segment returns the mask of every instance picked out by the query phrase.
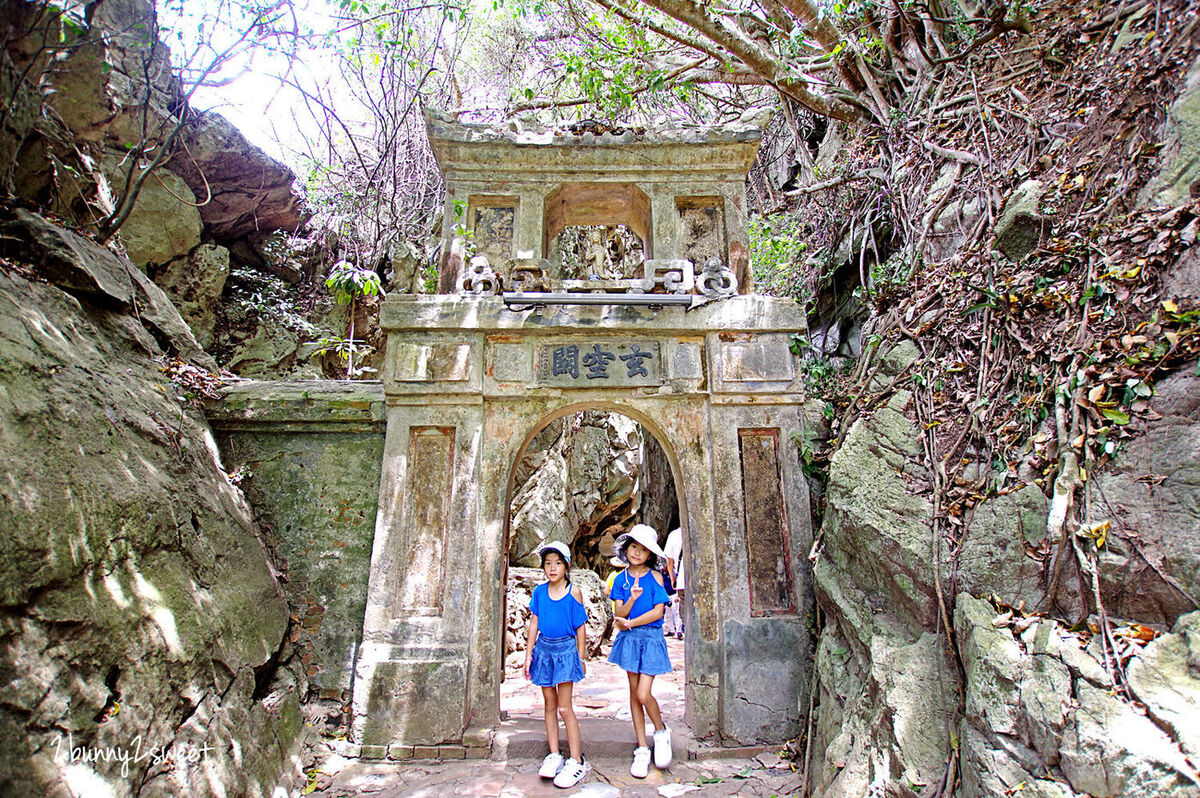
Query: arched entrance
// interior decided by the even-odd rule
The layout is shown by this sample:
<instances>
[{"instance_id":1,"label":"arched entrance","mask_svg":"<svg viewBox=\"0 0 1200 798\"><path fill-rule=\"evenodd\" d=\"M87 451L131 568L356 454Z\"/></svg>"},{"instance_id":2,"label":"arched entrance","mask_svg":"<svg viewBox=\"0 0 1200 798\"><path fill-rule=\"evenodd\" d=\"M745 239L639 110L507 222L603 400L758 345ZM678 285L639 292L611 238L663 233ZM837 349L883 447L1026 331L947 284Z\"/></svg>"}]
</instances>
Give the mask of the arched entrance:
<instances>
[{"instance_id":1,"label":"arched entrance","mask_svg":"<svg viewBox=\"0 0 1200 798\"><path fill-rule=\"evenodd\" d=\"M669 441L651 419L640 412L624 404L609 402L583 402L560 407L535 422L517 450L509 474L505 505L511 510L519 488L517 473L531 446L546 428L563 419L577 418L588 410L621 416L636 423L637 427L653 440L655 447L663 451L669 467L667 478L672 484L671 494L676 508L677 527L688 530L686 506L679 471L678 458L672 450ZM596 570L602 581L612 568L607 565L610 555L611 540L599 536L589 544L598 551L592 551L604 565ZM686 665L689 659L686 655L678 659L672 655L674 670L683 675L685 712L683 716L670 718L671 722L686 720L692 713L686 709L690 706ZM505 514L505 540L506 564L511 568L513 553L513 512ZM501 629L499 634L504 641L511 608L500 612ZM665 542L666 535L674 526L664 528L662 524L651 524L660 534L660 543ZM686 560L692 546L685 538L683 555ZM502 578L501 583L507 588L512 584L510 579ZM633 523L632 516L622 527L622 532ZM598 646L601 642L598 638L588 641ZM514 678L510 670L504 678ZM608 544L602 548L597 545L602 541ZM502 656L507 652L501 647Z\"/></svg>"},{"instance_id":2,"label":"arched entrance","mask_svg":"<svg viewBox=\"0 0 1200 798\"><path fill-rule=\"evenodd\" d=\"M565 310L509 309L499 297L399 297L386 300L381 319L390 337L384 383L388 406L383 471L362 642L354 679L355 733L365 755L423 756L483 751L499 721L498 694L503 596L496 588L503 574L511 469L520 451L544 420L584 406L612 409L634 417L654 433L669 453L689 531L691 603L687 719L696 737L728 744L779 743L800 732L809 678L811 589L805 554L812 543L807 489L791 439L805 429L805 400L788 335L805 324L795 303L750 295L689 309L596 305ZM588 379L584 355L609 352L608 365L621 364L608 380Z\"/></svg>"}]
</instances>

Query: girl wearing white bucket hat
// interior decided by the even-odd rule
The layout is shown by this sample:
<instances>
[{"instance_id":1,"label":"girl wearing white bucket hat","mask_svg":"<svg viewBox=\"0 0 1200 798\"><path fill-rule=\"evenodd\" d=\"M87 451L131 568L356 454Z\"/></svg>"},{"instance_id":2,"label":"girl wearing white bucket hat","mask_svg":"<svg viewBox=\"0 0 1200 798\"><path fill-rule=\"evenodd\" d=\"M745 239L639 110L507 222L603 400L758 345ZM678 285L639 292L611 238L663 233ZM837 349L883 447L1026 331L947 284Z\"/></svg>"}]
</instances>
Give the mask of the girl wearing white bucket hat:
<instances>
[{"instance_id":1,"label":"girl wearing white bucket hat","mask_svg":"<svg viewBox=\"0 0 1200 798\"><path fill-rule=\"evenodd\" d=\"M658 544L656 531L647 525L638 524L614 541L614 555L627 564L625 572L617 576L609 595L615 602L617 634L608 660L626 670L629 684L631 716L637 743L630 772L635 778L647 777L651 752L646 742L645 719L647 714L654 726L654 759L656 767L667 768L672 760L671 735L662 718L658 703L652 694L653 677L671 672L672 668L662 629L664 612L668 598L661 573L655 569L665 561L665 554Z\"/></svg>"}]
</instances>

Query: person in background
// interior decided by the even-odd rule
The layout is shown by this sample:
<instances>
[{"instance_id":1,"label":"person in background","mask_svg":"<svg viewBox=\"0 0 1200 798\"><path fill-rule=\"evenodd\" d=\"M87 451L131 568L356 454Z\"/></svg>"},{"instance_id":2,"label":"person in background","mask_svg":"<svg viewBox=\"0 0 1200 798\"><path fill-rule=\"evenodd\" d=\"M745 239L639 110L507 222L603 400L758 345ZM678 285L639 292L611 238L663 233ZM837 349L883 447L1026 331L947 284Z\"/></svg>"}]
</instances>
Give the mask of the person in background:
<instances>
[{"instance_id":1,"label":"person in background","mask_svg":"<svg viewBox=\"0 0 1200 798\"><path fill-rule=\"evenodd\" d=\"M683 537L681 528L678 527L669 533L664 548L667 572L676 592L668 606L664 623L664 636L682 639L684 630L682 613L685 583L682 555Z\"/></svg>"},{"instance_id":2,"label":"person in background","mask_svg":"<svg viewBox=\"0 0 1200 798\"><path fill-rule=\"evenodd\" d=\"M604 585L604 595L607 596L611 595L613 585L618 576L624 571L626 564L624 560L614 556L610 560L610 564L614 569L607 578ZM610 599L615 619L618 602ZM615 636L617 629L615 625L611 629L610 636Z\"/></svg>"}]
</instances>

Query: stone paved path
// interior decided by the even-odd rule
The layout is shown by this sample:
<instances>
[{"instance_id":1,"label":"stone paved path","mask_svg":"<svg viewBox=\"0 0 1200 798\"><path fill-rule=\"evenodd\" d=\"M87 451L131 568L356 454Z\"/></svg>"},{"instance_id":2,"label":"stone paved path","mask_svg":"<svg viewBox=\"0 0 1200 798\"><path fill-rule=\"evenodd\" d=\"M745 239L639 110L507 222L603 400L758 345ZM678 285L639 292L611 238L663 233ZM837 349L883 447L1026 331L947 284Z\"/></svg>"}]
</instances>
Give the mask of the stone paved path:
<instances>
[{"instance_id":1,"label":"stone paved path","mask_svg":"<svg viewBox=\"0 0 1200 798\"><path fill-rule=\"evenodd\" d=\"M585 751L594 771L576 788L559 789L536 775L545 747L540 691L516 673L508 673L500 691L503 720L490 760L385 762L345 759L318 745L314 795L323 798L348 798L360 796L478 796L482 798L517 798L523 796L659 797L780 796L800 795L803 779L772 751L742 751L740 757L713 756L695 744L683 722L682 642L671 640L668 646L677 671L655 681L655 694L674 733L675 762L664 772L651 766L647 779L633 779L628 771L633 742L624 672L602 659L588 663L588 677L576 687L575 709L580 719Z\"/></svg>"}]
</instances>

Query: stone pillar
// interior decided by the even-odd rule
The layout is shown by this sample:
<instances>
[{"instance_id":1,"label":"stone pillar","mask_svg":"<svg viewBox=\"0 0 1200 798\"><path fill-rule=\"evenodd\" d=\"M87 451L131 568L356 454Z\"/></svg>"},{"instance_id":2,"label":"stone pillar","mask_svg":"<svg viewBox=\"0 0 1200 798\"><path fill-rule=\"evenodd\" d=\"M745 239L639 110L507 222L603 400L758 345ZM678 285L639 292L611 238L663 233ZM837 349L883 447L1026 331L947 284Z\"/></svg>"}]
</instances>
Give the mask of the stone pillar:
<instances>
[{"instance_id":1,"label":"stone pillar","mask_svg":"<svg viewBox=\"0 0 1200 798\"><path fill-rule=\"evenodd\" d=\"M478 558L478 493L482 444L483 410L480 398L479 336L452 335L391 337L384 379L389 404L379 504L360 654L355 675L353 733L365 757L382 757L390 745L405 747L462 743L471 715L465 686L475 640L471 633L475 612Z\"/></svg>"},{"instance_id":2,"label":"stone pillar","mask_svg":"<svg viewBox=\"0 0 1200 798\"><path fill-rule=\"evenodd\" d=\"M519 194L519 203L515 236L516 247L514 257L519 260L536 260L547 256L543 251L544 223L544 210L545 188L536 186L523 187Z\"/></svg>"},{"instance_id":3,"label":"stone pillar","mask_svg":"<svg viewBox=\"0 0 1200 798\"><path fill-rule=\"evenodd\" d=\"M744 181L733 185L727 184L721 187L721 193L724 199L725 223L728 251L728 265L737 278L739 293L748 294L753 292L753 276L750 266L749 237L746 220L747 220L745 186Z\"/></svg>"},{"instance_id":4,"label":"stone pillar","mask_svg":"<svg viewBox=\"0 0 1200 798\"><path fill-rule=\"evenodd\" d=\"M788 349L788 335L782 332L746 333L737 336L710 334L708 340L713 389L710 432L714 483L728 486L714 495L714 518L718 520L714 587L721 606L720 733L723 739L745 744L772 738L788 739L801 734L806 707L812 641L808 623L812 605L807 557L812 538L807 484L800 469L792 434L805 431L804 409L795 360Z\"/></svg>"}]
</instances>

